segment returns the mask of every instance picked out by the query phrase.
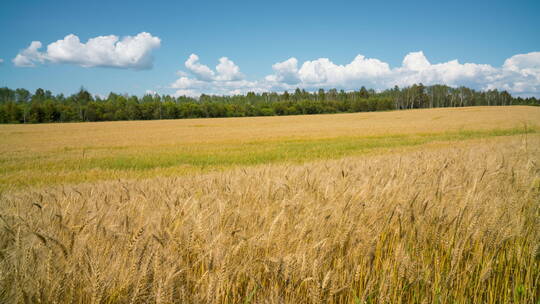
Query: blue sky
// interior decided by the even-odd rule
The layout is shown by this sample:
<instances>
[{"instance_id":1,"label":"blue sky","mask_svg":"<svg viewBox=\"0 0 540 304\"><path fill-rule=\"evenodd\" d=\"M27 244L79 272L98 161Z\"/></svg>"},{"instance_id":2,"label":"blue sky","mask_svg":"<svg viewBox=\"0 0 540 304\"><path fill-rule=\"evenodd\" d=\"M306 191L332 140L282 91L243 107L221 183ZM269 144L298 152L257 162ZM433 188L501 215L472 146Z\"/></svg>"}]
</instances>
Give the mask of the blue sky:
<instances>
[{"instance_id":1,"label":"blue sky","mask_svg":"<svg viewBox=\"0 0 540 304\"><path fill-rule=\"evenodd\" d=\"M148 91L170 94L195 95L202 93L231 94L253 91L282 90L302 87L310 90L333 87L349 90L364 86L382 89L396 84L403 86L417 81L454 85L466 85L480 89L507 89L517 95L540 95L540 1L295 1L34 1L20 1L4 0L0 6L0 60L0 86L23 87L32 90L42 87L57 93L73 94L82 85L92 92L104 95L111 91L141 95ZM91 38L113 35L120 41L127 36L136 37L141 33L149 33L125 53L116 48L95 58L91 53L96 50L84 45ZM55 52L47 52L47 46L70 34L77 36L83 46L79 49L69 49L67 43L58 44ZM26 52L16 65L12 60L27 48L32 41L41 41L42 47L37 54ZM199 57L188 67L186 63L192 53ZM226 56L220 73L215 66Z\"/></svg>"}]
</instances>

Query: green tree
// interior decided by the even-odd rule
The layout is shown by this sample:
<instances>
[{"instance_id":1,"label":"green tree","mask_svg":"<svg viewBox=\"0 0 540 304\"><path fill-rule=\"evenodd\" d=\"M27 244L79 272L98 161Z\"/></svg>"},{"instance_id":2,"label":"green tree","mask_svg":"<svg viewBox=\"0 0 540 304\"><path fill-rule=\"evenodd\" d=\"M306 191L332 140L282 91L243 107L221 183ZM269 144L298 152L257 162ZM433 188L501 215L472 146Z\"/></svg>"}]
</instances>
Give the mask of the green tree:
<instances>
[{"instance_id":1,"label":"green tree","mask_svg":"<svg viewBox=\"0 0 540 304\"><path fill-rule=\"evenodd\" d=\"M369 94L368 90L363 86L362 86L359 92L359 97L362 98L368 98L370 97Z\"/></svg>"}]
</instances>

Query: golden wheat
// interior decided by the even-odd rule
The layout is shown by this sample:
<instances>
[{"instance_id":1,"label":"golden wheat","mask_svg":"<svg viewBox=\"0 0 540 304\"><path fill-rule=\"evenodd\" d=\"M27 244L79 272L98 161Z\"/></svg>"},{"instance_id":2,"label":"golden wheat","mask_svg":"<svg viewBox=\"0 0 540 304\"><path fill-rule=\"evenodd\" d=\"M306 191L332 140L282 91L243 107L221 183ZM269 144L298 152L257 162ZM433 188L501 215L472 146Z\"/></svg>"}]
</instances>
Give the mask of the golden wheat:
<instances>
[{"instance_id":1,"label":"golden wheat","mask_svg":"<svg viewBox=\"0 0 540 304\"><path fill-rule=\"evenodd\" d=\"M193 174L213 170L273 163L312 161L371 153L438 142L538 132L540 119L540 107L520 106L427 109L403 111L298 116L171 120L25 125L0 125L0 190L33 186L45 186L89 182L102 180L144 178Z\"/></svg>"},{"instance_id":2,"label":"golden wheat","mask_svg":"<svg viewBox=\"0 0 540 304\"><path fill-rule=\"evenodd\" d=\"M540 243L540 139L538 135L529 135L381 156L355 157L297 165L269 165L181 177L113 181L2 193L0 199L0 303L369 303L535 303L540 297L540 261L538 251Z\"/></svg>"}]
</instances>

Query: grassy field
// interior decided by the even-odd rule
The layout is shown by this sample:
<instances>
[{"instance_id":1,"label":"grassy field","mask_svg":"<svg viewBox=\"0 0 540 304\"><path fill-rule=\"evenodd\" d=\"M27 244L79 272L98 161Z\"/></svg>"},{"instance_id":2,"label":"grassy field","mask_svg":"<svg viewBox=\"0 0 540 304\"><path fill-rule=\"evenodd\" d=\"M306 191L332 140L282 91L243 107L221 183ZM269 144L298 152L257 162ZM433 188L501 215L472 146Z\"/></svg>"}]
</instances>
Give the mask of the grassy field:
<instances>
[{"instance_id":1,"label":"grassy field","mask_svg":"<svg viewBox=\"0 0 540 304\"><path fill-rule=\"evenodd\" d=\"M537 125L540 120L540 107L480 107L470 108L308 116L103 123L0 126L1 159L0 226L0 303L469 303L540 303L540 136Z\"/></svg>"},{"instance_id":2,"label":"grassy field","mask_svg":"<svg viewBox=\"0 0 540 304\"><path fill-rule=\"evenodd\" d=\"M326 115L151 121L56 124L34 125L0 125L0 189L41 185L88 182L121 178L145 178L197 173L233 167L281 162L301 162L355 155L439 142L445 142L535 132L540 119L540 108L516 106L512 107L479 107Z\"/></svg>"}]
</instances>

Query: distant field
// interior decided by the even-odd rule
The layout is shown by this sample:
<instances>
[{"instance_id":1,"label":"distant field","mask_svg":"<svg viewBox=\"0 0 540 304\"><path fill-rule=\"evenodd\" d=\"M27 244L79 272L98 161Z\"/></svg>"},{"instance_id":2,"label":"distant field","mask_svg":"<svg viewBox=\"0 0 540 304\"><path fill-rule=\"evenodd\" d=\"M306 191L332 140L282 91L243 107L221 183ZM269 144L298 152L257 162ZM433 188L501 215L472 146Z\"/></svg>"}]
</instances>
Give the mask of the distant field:
<instances>
[{"instance_id":1,"label":"distant field","mask_svg":"<svg viewBox=\"0 0 540 304\"><path fill-rule=\"evenodd\" d=\"M167 176L234 167L281 162L301 162L322 159L334 159L346 156L387 151L433 143L442 143L537 132L540 121L540 107L513 106L509 107L485 107L451 108L347 114L296 116L146 121L26 125L0 125L0 189L95 181L122 178L147 178L157 176Z\"/></svg>"}]
</instances>

